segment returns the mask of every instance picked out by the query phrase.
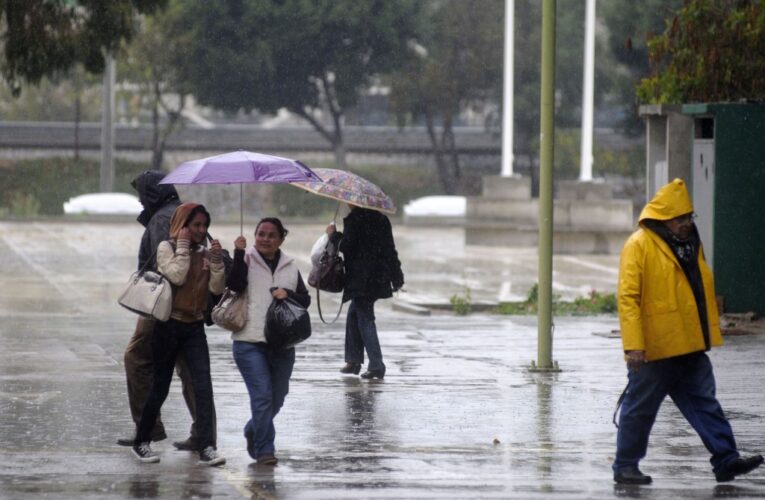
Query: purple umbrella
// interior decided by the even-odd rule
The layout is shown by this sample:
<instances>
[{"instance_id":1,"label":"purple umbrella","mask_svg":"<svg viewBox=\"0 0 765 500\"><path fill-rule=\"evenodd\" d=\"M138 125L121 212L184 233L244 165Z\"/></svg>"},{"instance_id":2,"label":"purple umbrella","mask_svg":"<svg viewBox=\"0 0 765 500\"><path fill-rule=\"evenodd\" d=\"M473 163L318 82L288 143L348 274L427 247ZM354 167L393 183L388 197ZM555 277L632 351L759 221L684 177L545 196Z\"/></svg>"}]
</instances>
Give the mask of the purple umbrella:
<instances>
[{"instance_id":1,"label":"purple umbrella","mask_svg":"<svg viewBox=\"0 0 765 500\"><path fill-rule=\"evenodd\" d=\"M247 183L284 183L314 181L321 181L321 178L305 165L299 161L281 157L245 151L239 151L233 152L196 160L184 162L161 180L159 184L240 184L240 232L242 232L243 219L242 208L242 184Z\"/></svg>"}]
</instances>

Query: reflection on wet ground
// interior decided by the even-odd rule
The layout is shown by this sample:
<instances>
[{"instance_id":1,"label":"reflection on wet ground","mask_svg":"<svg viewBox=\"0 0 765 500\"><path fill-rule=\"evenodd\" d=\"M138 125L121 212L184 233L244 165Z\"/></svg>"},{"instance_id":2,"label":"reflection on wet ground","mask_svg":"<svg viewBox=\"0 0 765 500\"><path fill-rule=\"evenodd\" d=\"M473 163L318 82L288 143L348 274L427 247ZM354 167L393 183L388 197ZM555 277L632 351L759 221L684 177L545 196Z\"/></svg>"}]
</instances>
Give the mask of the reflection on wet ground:
<instances>
[{"instance_id":1,"label":"reflection on wet ground","mask_svg":"<svg viewBox=\"0 0 765 500\"><path fill-rule=\"evenodd\" d=\"M369 382L341 374L344 321L328 326L315 322L312 339L299 347L289 395L276 423L278 467L257 466L247 457L242 429L250 409L246 391L231 357L229 334L217 328L208 329L218 421L219 448L229 462L220 470L200 466L195 455L174 450L170 441L184 439L190 422L176 381L162 412L169 438L154 445L161 457L160 464L139 464L114 441L132 431L127 405L122 354L136 319L115 304L115 296L132 267L140 231L130 225L89 224L62 227L0 223L0 244L4 253L0 266L0 434L5 456L0 471L1 498L210 498L719 498L765 497L765 470L724 485L715 483L704 447L673 405L662 407L642 469L655 478L649 487L618 487L612 483L610 465L616 436L611 417L625 378L618 340L593 334L617 328L615 317L555 318L555 356L564 372L556 374L531 374L526 368L536 356L536 319L477 314L461 317L440 313L427 318L393 311L385 300L378 305L379 330L388 371L385 380ZM513 269L510 289L534 279L530 254L463 248L454 229L403 231L397 235L411 293L426 291L447 297L466 280L448 258L471 259L470 279L485 298L494 297L507 279L496 268ZM765 347L760 337L731 337L724 348L713 352L720 399L730 418L741 450L761 452L765 401L759 379L765 368ZM613 258L580 256L560 266L556 280L564 287L589 286L615 275ZM305 259L317 227L295 227L289 236L298 258ZM222 239L237 229L225 227L219 230ZM9 300L15 289L25 299Z\"/></svg>"}]
</instances>

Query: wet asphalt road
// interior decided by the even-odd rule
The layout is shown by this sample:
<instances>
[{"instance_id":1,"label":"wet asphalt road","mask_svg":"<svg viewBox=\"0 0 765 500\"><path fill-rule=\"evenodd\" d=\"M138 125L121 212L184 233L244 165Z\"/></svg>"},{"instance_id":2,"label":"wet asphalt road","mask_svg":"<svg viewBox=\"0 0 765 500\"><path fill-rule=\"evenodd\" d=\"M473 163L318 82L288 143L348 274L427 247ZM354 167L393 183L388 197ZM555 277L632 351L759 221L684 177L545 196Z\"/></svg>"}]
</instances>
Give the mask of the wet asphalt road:
<instances>
[{"instance_id":1,"label":"wet asphalt road","mask_svg":"<svg viewBox=\"0 0 765 500\"><path fill-rule=\"evenodd\" d=\"M247 394L231 356L229 335L216 327L208 329L218 421L219 449L229 460L223 468L201 467L192 453L175 451L169 442L186 438L190 422L176 380L162 411L169 439L153 445L162 458L160 464L140 464L114 440L133 431L127 405L122 355L136 318L116 305L116 297L132 269L141 230L137 224L0 222L0 439L3 459L0 468L0 498L612 498L616 497L669 498L765 497L765 469L727 484L716 484L702 443L671 404L662 407L642 469L655 478L651 487L615 487L610 470L616 436L611 416L626 379L618 339L599 334L618 327L616 317L556 318L554 356L564 371L557 374L531 374L526 368L536 356L536 318L502 317L483 313L460 317L445 312L423 317L392 310L390 300L377 303L378 328L388 370L385 380L368 382L336 373L343 361L343 320L330 327L314 322L314 335L300 347L287 401L276 421L278 467L255 466L246 453L241 430L249 411ZM396 237L407 277L407 296L439 301L470 288L474 301L523 295L536 280L536 255L533 251L464 247L460 230L396 227ZM762 336L728 337L726 346L713 352L719 395L743 452L763 452L765 398L761 382L765 369L765 347ZM562 256L555 259L556 294L577 295L589 289L614 291L617 258L613 256ZM321 226L288 226L292 230L284 248L299 259L306 276L308 251ZM216 232L229 248L239 226L222 226Z\"/></svg>"}]
</instances>

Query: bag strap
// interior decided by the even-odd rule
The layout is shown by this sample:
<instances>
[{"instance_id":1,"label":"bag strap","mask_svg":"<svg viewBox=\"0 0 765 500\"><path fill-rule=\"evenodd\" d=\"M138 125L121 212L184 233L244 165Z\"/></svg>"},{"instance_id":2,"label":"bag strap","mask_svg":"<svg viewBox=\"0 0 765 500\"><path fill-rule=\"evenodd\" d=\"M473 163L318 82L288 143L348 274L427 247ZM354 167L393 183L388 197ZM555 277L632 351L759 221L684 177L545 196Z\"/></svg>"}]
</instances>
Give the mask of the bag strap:
<instances>
[{"instance_id":1,"label":"bag strap","mask_svg":"<svg viewBox=\"0 0 765 500\"><path fill-rule=\"evenodd\" d=\"M626 394L629 388L629 382L628 382L618 399L617 403L612 419L613 423L618 430L619 426L617 422L617 415L622 404L626 396Z\"/></svg>"},{"instance_id":2,"label":"bag strap","mask_svg":"<svg viewBox=\"0 0 765 500\"><path fill-rule=\"evenodd\" d=\"M316 287L317 297L317 306L319 314L320 319L324 324L331 325L335 323L338 319L342 311L344 305L342 302L338 311L335 317L331 322L327 322L324 318L322 314L321 306L320 301L320 289Z\"/></svg>"}]
</instances>

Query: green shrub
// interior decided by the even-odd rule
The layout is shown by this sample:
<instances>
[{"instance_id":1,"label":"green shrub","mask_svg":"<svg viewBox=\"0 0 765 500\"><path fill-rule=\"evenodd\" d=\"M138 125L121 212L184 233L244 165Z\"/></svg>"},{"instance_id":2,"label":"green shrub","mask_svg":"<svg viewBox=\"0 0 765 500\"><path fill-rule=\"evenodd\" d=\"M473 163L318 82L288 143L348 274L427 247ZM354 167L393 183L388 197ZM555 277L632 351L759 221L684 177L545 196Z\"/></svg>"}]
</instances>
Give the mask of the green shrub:
<instances>
[{"instance_id":1,"label":"green shrub","mask_svg":"<svg viewBox=\"0 0 765 500\"><path fill-rule=\"evenodd\" d=\"M98 191L99 185L100 165L98 161L82 159L76 161L71 158L40 159L22 160L3 165L0 169L0 206L8 208L10 213L14 213L13 202L19 208L28 212L23 215L63 215L63 203L72 197ZM120 161L115 162L115 172L114 191L135 194L130 182L136 175L147 168L147 163ZM35 211L35 204L34 199L38 203Z\"/></svg>"},{"instance_id":2,"label":"green shrub","mask_svg":"<svg viewBox=\"0 0 765 500\"><path fill-rule=\"evenodd\" d=\"M462 316L467 315L471 312L472 308L472 303L470 289L466 289L466 293L465 296L452 295L450 299L450 303L452 307L453 312L458 315Z\"/></svg>"},{"instance_id":3,"label":"green shrub","mask_svg":"<svg viewBox=\"0 0 765 500\"><path fill-rule=\"evenodd\" d=\"M612 293L602 293L592 290L587 297L579 297L570 302L560 300L560 296L556 294L553 295L553 313L561 315L583 315L606 314L613 314L617 312L616 296ZM538 284L535 284L529 291L526 301L503 303L497 308L496 312L505 315L525 315L536 314L538 309Z\"/></svg>"}]
</instances>

